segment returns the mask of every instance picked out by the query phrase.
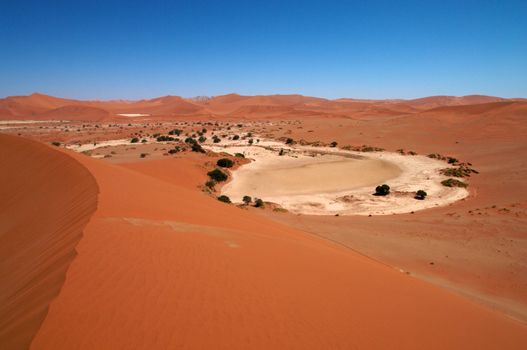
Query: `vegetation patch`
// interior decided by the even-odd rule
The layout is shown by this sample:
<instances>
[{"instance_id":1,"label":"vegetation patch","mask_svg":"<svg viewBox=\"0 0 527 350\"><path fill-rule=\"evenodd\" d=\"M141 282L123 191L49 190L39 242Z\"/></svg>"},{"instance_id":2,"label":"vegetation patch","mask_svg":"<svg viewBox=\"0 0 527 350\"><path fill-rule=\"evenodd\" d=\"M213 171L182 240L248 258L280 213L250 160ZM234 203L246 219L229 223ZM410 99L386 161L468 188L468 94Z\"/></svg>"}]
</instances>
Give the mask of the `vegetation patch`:
<instances>
[{"instance_id":1,"label":"vegetation patch","mask_svg":"<svg viewBox=\"0 0 527 350\"><path fill-rule=\"evenodd\" d=\"M227 180L229 176L219 169L215 169L207 173L207 174L211 179L216 181L217 182L222 182Z\"/></svg>"},{"instance_id":2,"label":"vegetation patch","mask_svg":"<svg viewBox=\"0 0 527 350\"><path fill-rule=\"evenodd\" d=\"M375 195L378 196L385 196L389 194L390 192L390 186L386 185L388 184L384 184L376 187L374 196Z\"/></svg>"},{"instance_id":3,"label":"vegetation patch","mask_svg":"<svg viewBox=\"0 0 527 350\"><path fill-rule=\"evenodd\" d=\"M459 187L464 188L468 187L468 184L459 180L451 178L448 178L450 179L444 180L440 183L444 186L449 187Z\"/></svg>"},{"instance_id":4,"label":"vegetation patch","mask_svg":"<svg viewBox=\"0 0 527 350\"><path fill-rule=\"evenodd\" d=\"M225 195L220 195L222 196L217 197L218 200L222 202L230 204L231 203L232 203L229 197Z\"/></svg>"}]
</instances>

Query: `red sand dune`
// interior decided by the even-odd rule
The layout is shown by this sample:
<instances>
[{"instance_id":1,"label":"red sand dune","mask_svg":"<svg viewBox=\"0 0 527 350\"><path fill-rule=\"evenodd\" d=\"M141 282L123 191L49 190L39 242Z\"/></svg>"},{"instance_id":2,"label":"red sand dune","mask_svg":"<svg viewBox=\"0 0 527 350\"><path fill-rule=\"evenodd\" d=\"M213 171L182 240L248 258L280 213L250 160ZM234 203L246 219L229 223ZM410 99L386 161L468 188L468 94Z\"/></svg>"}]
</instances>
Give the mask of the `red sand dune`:
<instances>
[{"instance_id":1,"label":"red sand dune","mask_svg":"<svg viewBox=\"0 0 527 350\"><path fill-rule=\"evenodd\" d=\"M520 99L505 99L497 97L476 95L459 97L451 96L434 96L411 100L376 100L342 99L330 100L321 98L298 95L277 95L243 96L235 94L205 98L186 99L176 96L167 96L151 99L132 101L115 100L111 101L84 101L58 98L41 94L33 94L29 96L14 96L0 99L0 118L33 119L46 118L51 113L54 118L66 120L84 120L99 121L102 116L104 110L118 118L115 114L137 113L146 114L162 118L177 116L199 116L220 117L226 115L230 117L267 117L269 113L284 116L311 115L315 113L332 114L350 117L391 116L416 113L422 111L445 106L461 106L496 102L515 101ZM90 107L100 109L100 113L87 112L72 113L72 106Z\"/></svg>"},{"instance_id":2,"label":"red sand dune","mask_svg":"<svg viewBox=\"0 0 527 350\"><path fill-rule=\"evenodd\" d=\"M1 146L15 144L9 150L10 165L21 167L39 150L38 159L48 165L56 157L77 164L71 157L86 167L96 180L100 190L97 210L85 228L83 237L77 246L78 255L71 264L59 295L52 303L45 319L31 345L32 349L151 349L160 348L289 349L356 348L379 349L393 348L410 349L520 349L527 343L527 334L525 326L478 305L368 259L340 246L272 222L246 211L219 202L189 187L185 179L168 181L160 163L150 168L160 170L149 175L77 154L57 155L56 151L27 140L1 137ZM43 181L80 181L72 174L42 177ZM90 212L84 209L81 215L72 213L80 229ZM16 210L26 215L31 204L24 199ZM48 188L48 199L61 193L58 189ZM17 280L22 274L9 270L9 279ZM16 181L21 185L32 182L22 178ZM19 224L22 218L9 221Z\"/></svg>"},{"instance_id":3,"label":"red sand dune","mask_svg":"<svg viewBox=\"0 0 527 350\"><path fill-rule=\"evenodd\" d=\"M75 247L81 238L83 229L96 207L97 185L91 174L75 160L44 145L19 138L0 134L0 301L0 349L22 349L27 348L40 326L46 314L49 304L59 293L69 265L76 255Z\"/></svg>"},{"instance_id":4,"label":"red sand dune","mask_svg":"<svg viewBox=\"0 0 527 350\"><path fill-rule=\"evenodd\" d=\"M80 120L99 121L106 120L110 118L110 113L106 110L99 108L87 106L79 105L69 105L47 111L38 115L36 119L40 120L44 120L48 119L53 120L60 120L64 119L69 120Z\"/></svg>"}]
</instances>

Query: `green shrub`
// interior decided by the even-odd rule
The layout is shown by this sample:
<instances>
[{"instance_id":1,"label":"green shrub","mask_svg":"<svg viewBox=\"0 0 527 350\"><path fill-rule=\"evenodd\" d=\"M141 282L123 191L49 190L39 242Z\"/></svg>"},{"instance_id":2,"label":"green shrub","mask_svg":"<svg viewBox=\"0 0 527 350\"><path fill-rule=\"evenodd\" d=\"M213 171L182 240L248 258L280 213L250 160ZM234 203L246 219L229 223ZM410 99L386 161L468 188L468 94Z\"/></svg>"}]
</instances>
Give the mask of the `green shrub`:
<instances>
[{"instance_id":1,"label":"green shrub","mask_svg":"<svg viewBox=\"0 0 527 350\"><path fill-rule=\"evenodd\" d=\"M386 184L382 184L384 185L377 186L375 190L375 195L380 196L385 196L389 194L390 192L390 187Z\"/></svg>"},{"instance_id":2,"label":"green shrub","mask_svg":"<svg viewBox=\"0 0 527 350\"><path fill-rule=\"evenodd\" d=\"M226 158L222 158L217 161L217 165L224 168L231 168L234 164L234 162L230 159Z\"/></svg>"},{"instance_id":3,"label":"green shrub","mask_svg":"<svg viewBox=\"0 0 527 350\"><path fill-rule=\"evenodd\" d=\"M155 139L159 142L163 142L172 141L176 140L172 137L170 136L161 135L163 136L159 136Z\"/></svg>"},{"instance_id":4,"label":"green shrub","mask_svg":"<svg viewBox=\"0 0 527 350\"><path fill-rule=\"evenodd\" d=\"M234 135L232 138L232 140L239 140L240 139L239 135Z\"/></svg>"},{"instance_id":5,"label":"green shrub","mask_svg":"<svg viewBox=\"0 0 527 350\"><path fill-rule=\"evenodd\" d=\"M235 153L235 157L241 158L245 158L244 154L240 153Z\"/></svg>"},{"instance_id":6,"label":"green shrub","mask_svg":"<svg viewBox=\"0 0 527 350\"><path fill-rule=\"evenodd\" d=\"M220 182L225 181L228 179L228 175L223 172L219 169L215 169L207 173L207 174L209 177L217 182Z\"/></svg>"},{"instance_id":7,"label":"green shrub","mask_svg":"<svg viewBox=\"0 0 527 350\"><path fill-rule=\"evenodd\" d=\"M135 137L133 138L132 138L130 142L133 143L138 143L139 142L139 138Z\"/></svg>"},{"instance_id":8,"label":"green shrub","mask_svg":"<svg viewBox=\"0 0 527 350\"><path fill-rule=\"evenodd\" d=\"M426 198L427 194L424 190L418 190L416 193L414 198L420 200L424 200Z\"/></svg>"},{"instance_id":9,"label":"green shrub","mask_svg":"<svg viewBox=\"0 0 527 350\"><path fill-rule=\"evenodd\" d=\"M208 139L206 137L202 136L200 136L198 140L201 144L202 143L206 141Z\"/></svg>"},{"instance_id":10,"label":"green shrub","mask_svg":"<svg viewBox=\"0 0 527 350\"><path fill-rule=\"evenodd\" d=\"M225 195L220 195L222 196L217 197L218 200L225 203L229 203L230 205L231 201L229 197Z\"/></svg>"}]
</instances>

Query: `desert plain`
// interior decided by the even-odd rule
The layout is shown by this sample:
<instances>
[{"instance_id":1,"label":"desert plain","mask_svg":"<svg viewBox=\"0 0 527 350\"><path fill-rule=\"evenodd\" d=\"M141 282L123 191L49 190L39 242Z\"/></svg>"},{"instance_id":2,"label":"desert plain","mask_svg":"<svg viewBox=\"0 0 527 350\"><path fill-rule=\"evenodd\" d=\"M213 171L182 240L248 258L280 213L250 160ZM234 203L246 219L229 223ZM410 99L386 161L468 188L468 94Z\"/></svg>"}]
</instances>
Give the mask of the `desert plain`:
<instances>
[{"instance_id":1,"label":"desert plain","mask_svg":"<svg viewBox=\"0 0 527 350\"><path fill-rule=\"evenodd\" d=\"M66 99L40 94L0 99L0 345L9 349L525 349L527 340L527 100L482 96L435 96L411 100L328 99L295 95L244 96L235 94L212 97L186 98L173 96L131 101L94 101ZM382 184L389 185L389 193L376 193Z\"/></svg>"}]
</instances>

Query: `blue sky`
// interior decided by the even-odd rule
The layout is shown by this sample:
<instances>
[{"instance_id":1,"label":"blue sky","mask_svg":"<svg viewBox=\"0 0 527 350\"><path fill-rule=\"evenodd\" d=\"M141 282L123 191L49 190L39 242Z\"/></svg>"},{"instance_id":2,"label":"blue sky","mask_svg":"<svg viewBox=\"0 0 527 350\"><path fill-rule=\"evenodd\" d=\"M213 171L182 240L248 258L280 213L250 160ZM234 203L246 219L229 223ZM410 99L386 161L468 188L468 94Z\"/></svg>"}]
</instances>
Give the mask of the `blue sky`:
<instances>
[{"instance_id":1,"label":"blue sky","mask_svg":"<svg viewBox=\"0 0 527 350\"><path fill-rule=\"evenodd\" d=\"M329 1L97 1L0 1L0 96L28 94L36 91L59 96L84 99L145 98L170 94L189 97L198 95L295 93L332 98L345 97L368 98L409 98L443 94L453 95L486 94L507 97L527 97L527 1Z\"/></svg>"}]
</instances>

